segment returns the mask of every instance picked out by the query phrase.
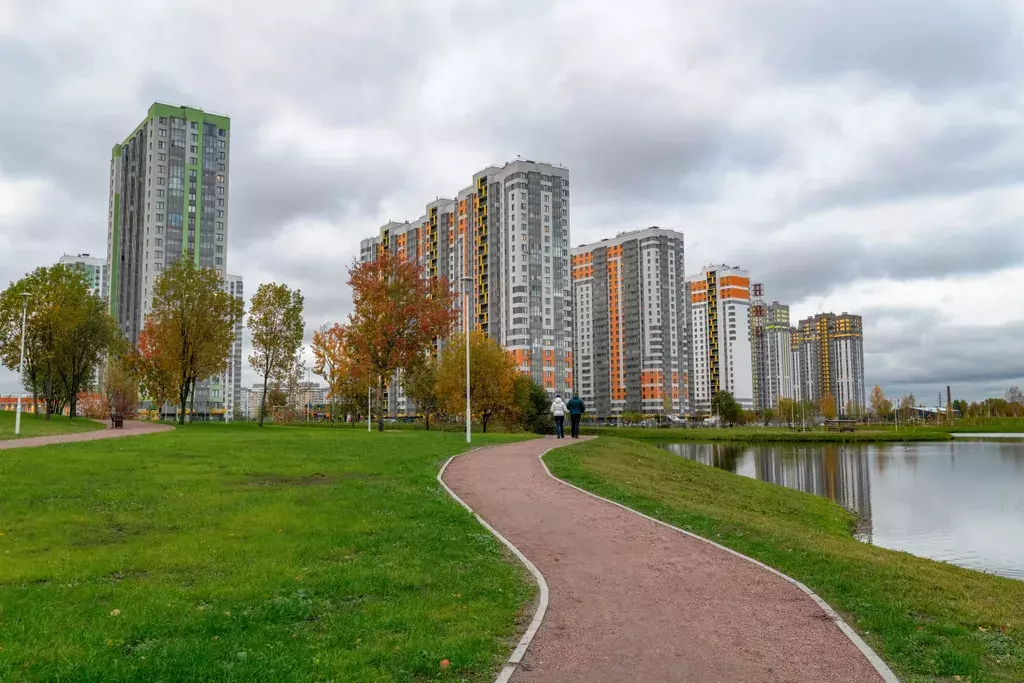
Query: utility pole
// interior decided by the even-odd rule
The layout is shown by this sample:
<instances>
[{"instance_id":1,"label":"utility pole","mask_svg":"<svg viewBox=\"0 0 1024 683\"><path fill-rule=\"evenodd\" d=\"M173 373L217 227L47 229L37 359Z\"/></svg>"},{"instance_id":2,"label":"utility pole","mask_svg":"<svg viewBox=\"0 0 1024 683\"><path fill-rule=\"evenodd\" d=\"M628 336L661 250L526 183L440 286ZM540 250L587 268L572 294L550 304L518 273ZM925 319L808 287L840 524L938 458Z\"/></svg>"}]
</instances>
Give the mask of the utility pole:
<instances>
[{"instance_id":1,"label":"utility pole","mask_svg":"<svg viewBox=\"0 0 1024 683\"><path fill-rule=\"evenodd\" d=\"M25 348L27 306L29 295L26 291L22 293L23 305L23 309L19 369L19 390L17 402L15 432L16 437L20 435L20 427L22 404L22 396L24 392L24 384L23 379ZM34 412L38 406L34 406L33 408Z\"/></svg>"}]
</instances>

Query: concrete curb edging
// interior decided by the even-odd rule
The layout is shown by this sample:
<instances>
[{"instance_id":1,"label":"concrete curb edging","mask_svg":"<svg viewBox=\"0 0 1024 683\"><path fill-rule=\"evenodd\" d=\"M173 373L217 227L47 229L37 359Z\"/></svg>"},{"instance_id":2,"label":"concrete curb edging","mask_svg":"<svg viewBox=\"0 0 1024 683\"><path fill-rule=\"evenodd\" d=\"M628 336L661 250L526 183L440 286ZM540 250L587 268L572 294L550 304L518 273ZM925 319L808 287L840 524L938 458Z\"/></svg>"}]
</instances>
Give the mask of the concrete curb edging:
<instances>
[{"instance_id":1,"label":"concrete curb edging","mask_svg":"<svg viewBox=\"0 0 1024 683\"><path fill-rule=\"evenodd\" d=\"M759 561L713 541L650 516L615 501L603 497L574 485L553 475L544 460L544 456L553 449L549 449L537 456L547 475L558 482L592 497L613 505L689 537L709 544L752 563L788 581L810 597L849 639L865 657L886 683L901 683L899 679L877 654L826 602L804 584L773 568ZM502 683L508 679L500 679L497 683Z\"/></svg>"},{"instance_id":2,"label":"concrete curb edging","mask_svg":"<svg viewBox=\"0 0 1024 683\"><path fill-rule=\"evenodd\" d=\"M484 449L479 447L451 456L442 466L436 479L452 498L474 515L477 521L508 548L534 576L540 590L538 605L533 618L525 632L496 679L494 683L507 683L520 663L542 623L549 603L549 589L543 575L537 568L517 547L490 525L451 489L443 480L443 476L448 466L455 458ZM548 449L541 456L553 449Z\"/></svg>"}]
</instances>

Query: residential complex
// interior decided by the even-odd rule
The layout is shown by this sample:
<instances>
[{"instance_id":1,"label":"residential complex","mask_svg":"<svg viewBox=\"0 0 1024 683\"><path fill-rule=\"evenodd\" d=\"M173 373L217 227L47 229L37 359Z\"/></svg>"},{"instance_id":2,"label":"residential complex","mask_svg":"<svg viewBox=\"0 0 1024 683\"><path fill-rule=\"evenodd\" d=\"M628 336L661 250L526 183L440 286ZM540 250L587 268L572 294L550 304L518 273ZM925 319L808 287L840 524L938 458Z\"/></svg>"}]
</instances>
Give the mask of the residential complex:
<instances>
[{"instance_id":1,"label":"residential complex","mask_svg":"<svg viewBox=\"0 0 1024 683\"><path fill-rule=\"evenodd\" d=\"M244 328L241 318L236 322L235 339L231 346L226 369L223 375L222 382L224 393L224 421L243 419L242 414L245 410L241 385L243 364L242 357L243 335ZM244 302L244 294L243 277L230 274L226 276L225 287L231 296Z\"/></svg>"},{"instance_id":2,"label":"residential complex","mask_svg":"<svg viewBox=\"0 0 1024 683\"><path fill-rule=\"evenodd\" d=\"M751 336L754 400L754 410L777 409L779 398L793 398L793 384L790 318L789 306L776 301L766 305L761 298L761 283L753 283L754 297L751 309Z\"/></svg>"},{"instance_id":3,"label":"residential complex","mask_svg":"<svg viewBox=\"0 0 1024 683\"><path fill-rule=\"evenodd\" d=\"M198 266L217 268L223 278L226 272L226 261L230 124L229 117L208 113L196 108L154 103L145 118L123 142L114 145L110 164L108 216L109 303L111 313L128 339L136 341L150 307L154 280L165 266L182 257L193 258Z\"/></svg>"},{"instance_id":4,"label":"residential complex","mask_svg":"<svg viewBox=\"0 0 1024 683\"><path fill-rule=\"evenodd\" d=\"M113 146L109 177L108 223L109 309L127 339L136 342L152 303L153 284L162 269L180 258L191 258L198 266L213 268L226 280L230 131L230 118L194 108L156 102L150 107L144 120L120 143ZM228 392L219 375L196 388L195 405L197 417L223 415Z\"/></svg>"},{"instance_id":5,"label":"residential complex","mask_svg":"<svg viewBox=\"0 0 1024 683\"><path fill-rule=\"evenodd\" d=\"M445 277L454 291L462 293L463 279L468 277L470 317L473 328L484 332L507 348L521 371L530 375L551 394L571 392L573 323L569 260L570 202L569 170L564 167L519 159L499 167L487 167L474 175L472 184L458 192L453 200L440 198L426 205L425 213L414 221L386 223L377 236L360 242L360 258L372 262L383 249L421 265L428 277ZM389 411L394 414L412 409L401 399L390 402ZM400 397L398 383L393 381L389 396ZM464 315L460 315L459 330L463 328Z\"/></svg>"},{"instance_id":6,"label":"residential complex","mask_svg":"<svg viewBox=\"0 0 1024 683\"><path fill-rule=\"evenodd\" d=\"M693 372L691 382L693 409L697 414L710 414L712 397L720 391L729 391L744 409L754 409L752 355L750 336L750 280L747 272L735 266L713 265L704 268L700 274L687 279L689 284L692 333Z\"/></svg>"},{"instance_id":7,"label":"residential complex","mask_svg":"<svg viewBox=\"0 0 1024 683\"><path fill-rule=\"evenodd\" d=\"M653 227L620 234L614 238L572 249L573 300L576 313L574 351L576 388L594 416L600 418L617 417L624 412L665 413L689 412L688 364L689 358L689 335L683 233Z\"/></svg>"},{"instance_id":8,"label":"residential complex","mask_svg":"<svg viewBox=\"0 0 1024 683\"><path fill-rule=\"evenodd\" d=\"M861 316L844 313L837 315L830 313L821 313L800 321L798 326L792 333L792 350L795 399L817 402L827 393L832 393L838 413L845 416L863 414L865 403L865 391L863 361L863 324Z\"/></svg>"},{"instance_id":9,"label":"residential complex","mask_svg":"<svg viewBox=\"0 0 1024 683\"><path fill-rule=\"evenodd\" d=\"M107 300L108 294L108 271L107 260L101 258L93 257L89 254L72 255L66 254L59 259L60 264L69 266L83 274L86 278L90 286L92 294L100 296L103 300Z\"/></svg>"}]
</instances>

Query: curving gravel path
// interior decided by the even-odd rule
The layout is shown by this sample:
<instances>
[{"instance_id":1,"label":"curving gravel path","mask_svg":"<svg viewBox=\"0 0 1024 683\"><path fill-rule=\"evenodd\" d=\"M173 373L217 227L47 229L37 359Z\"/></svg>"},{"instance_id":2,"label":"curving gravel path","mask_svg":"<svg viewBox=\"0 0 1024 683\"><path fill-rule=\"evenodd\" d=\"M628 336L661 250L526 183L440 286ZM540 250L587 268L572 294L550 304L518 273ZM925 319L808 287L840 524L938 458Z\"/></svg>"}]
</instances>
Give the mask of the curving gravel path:
<instances>
[{"instance_id":1,"label":"curving gravel path","mask_svg":"<svg viewBox=\"0 0 1024 683\"><path fill-rule=\"evenodd\" d=\"M112 429L108 425L108 429L86 432L6 440L0 440L0 450L67 443L80 442L140 435L166 431L173 429L170 425L141 421L125 420L123 429Z\"/></svg>"},{"instance_id":2,"label":"curving gravel path","mask_svg":"<svg viewBox=\"0 0 1024 683\"><path fill-rule=\"evenodd\" d=\"M444 482L478 514L527 556L545 577L551 594L545 619L512 679L516 683L692 682L711 683L781 682L794 683L880 683L885 679L813 599L783 578L731 553L583 493L549 476L538 458L543 451L572 442L546 438L471 452L452 461L443 475Z\"/></svg>"}]
</instances>

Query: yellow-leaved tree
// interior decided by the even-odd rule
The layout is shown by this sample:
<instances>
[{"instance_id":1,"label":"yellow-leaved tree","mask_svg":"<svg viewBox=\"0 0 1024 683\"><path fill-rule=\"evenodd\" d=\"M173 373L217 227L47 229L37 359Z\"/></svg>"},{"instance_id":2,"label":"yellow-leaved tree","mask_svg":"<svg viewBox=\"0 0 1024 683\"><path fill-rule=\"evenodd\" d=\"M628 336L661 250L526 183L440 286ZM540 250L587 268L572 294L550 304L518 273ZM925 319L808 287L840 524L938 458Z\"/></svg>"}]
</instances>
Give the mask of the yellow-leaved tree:
<instances>
[{"instance_id":1,"label":"yellow-leaved tree","mask_svg":"<svg viewBox=\"0 0 1024 683\"><path fill-rule=\"evenodd\" d=\"M517 409L515 383L517 373L512 359L497 342L479 332L471 332L470 337L470 398L472 414L480 421L485 434L490 420L497 416L509 423L516 419ZM464 335L455 335L447 344L442 354L437 370L437 395L441 409L450 415L458 416L465 413L465 395L466 383Z\"/></svg>"}]
</instances>

